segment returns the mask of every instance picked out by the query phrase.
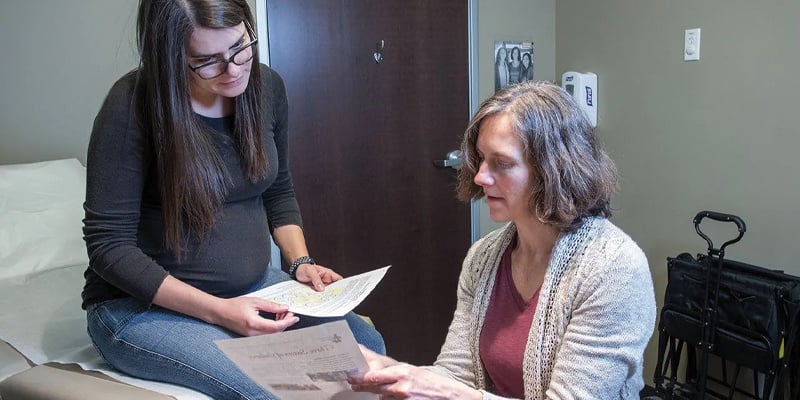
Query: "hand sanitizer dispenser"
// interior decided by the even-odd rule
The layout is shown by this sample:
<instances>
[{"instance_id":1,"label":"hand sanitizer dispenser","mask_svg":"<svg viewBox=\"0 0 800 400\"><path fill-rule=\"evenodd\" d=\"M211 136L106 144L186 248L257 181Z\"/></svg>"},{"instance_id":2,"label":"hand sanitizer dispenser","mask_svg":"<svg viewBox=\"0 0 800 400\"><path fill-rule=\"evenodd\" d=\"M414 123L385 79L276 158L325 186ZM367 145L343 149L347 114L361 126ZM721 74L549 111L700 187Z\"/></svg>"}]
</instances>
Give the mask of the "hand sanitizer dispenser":
<instances>
[{"instance_id":1,"label":"hand sanitizer dispenser","mask_svg":"<svg viewBox=\"0 0 800 400\"><path fill-rule=\"evenodd\" d=\"M567 71L562 76L562 86L576 101L586 114L593 128L597 126L597 75L593 73L589 72L584 73L572 71Z\"/></svg>"}]
</instances>

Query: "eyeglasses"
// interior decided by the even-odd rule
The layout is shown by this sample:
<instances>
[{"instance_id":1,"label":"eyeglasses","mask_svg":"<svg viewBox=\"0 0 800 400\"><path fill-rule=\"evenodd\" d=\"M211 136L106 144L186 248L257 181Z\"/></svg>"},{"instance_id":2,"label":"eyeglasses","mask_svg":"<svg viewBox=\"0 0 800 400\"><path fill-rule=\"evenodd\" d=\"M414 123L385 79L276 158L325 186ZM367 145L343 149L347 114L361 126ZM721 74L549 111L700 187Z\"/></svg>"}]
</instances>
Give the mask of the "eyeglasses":
<instances>
[{"instance_id":1,"label":"eyeglasses","mask_svg":"<svg viewBox=\"0 0 800 400\"><path fill-rule=\"evenodd\" d=\"M255 54L256 47L252 47L257 43L257 39L253 39L249 44L239 49L227 59L219 59L194 67L189 64L189 68L203 79L208 80L218 77L226 73L229 64L232 63L240 66L246 64L252 60Z\"/></svg>"}]
</instances>

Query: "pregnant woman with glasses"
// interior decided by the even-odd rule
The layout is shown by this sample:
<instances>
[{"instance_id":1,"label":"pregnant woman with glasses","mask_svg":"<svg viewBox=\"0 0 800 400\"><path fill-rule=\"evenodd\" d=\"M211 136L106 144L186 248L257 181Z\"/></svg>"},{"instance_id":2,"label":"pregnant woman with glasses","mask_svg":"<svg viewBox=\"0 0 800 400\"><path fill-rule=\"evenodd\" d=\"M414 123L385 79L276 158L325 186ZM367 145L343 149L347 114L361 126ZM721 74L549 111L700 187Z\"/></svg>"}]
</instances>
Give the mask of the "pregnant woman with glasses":
<instances>
[{"instance_id":1,"label":"pregnant woman with glasses","mask_svg":"<svg viewBox=\"0 0 800 400\"><path fill-rule=\"evenodd\" d=\"M314 262L307 249L288 164L288 110L284 84L276 72L259 63L253 19L246 0L140 0L137 24L140 66L114 83L95 120L88 151L84 233L90 260L82 295L89 333L97 349L112 366L132 376L186 386L218 399L271 399L276 398L242 373L214 344L215 340L279 332L329 321L294 315L284 306L242 294L293 278L319 291L342 277L332 270ZM351 312L345 317L358 342L379 353L386 352L380 334ZM289 274L270 264L270 238L274 239L289 267Z\"/></svg>"}]
</instances>

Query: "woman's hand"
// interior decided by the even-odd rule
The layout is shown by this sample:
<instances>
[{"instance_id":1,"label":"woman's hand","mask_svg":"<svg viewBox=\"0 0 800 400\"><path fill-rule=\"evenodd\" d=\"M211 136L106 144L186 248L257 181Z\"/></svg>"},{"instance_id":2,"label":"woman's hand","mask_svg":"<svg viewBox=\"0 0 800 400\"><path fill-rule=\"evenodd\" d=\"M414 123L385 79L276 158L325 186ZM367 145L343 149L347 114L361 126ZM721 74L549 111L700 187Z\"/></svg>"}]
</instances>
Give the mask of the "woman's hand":
<instances>
[{"instance_id":1,"label":"woman's hand","mask_svg":"<svg viewBox=\"0 0 800 400\"><path fill-rule=\"evenodd\" d=\"M369 371L359 378L354 377L349 379L352 390L359 392L370 392L380 395L381 399L434 399L438 400L457 399L473 399L478 400L482 399L482 393L450 378L444 377L426 369L406 364L398 364L376 371Z\"/></svg>"},{"instance_id":2,"label":"woman's hand","mask_svg":"<svg viewBox=\"0 0 800 400\"><path fill-rule=\"evenodd\" d=\"M382 355L372 351L363 345L359 344L359 348L368 364L370 371L380 370L381 369L400 364L398 361L390 357Z\"/></svg>"},{"instance_id":3,"label":"woman's hand","mask_svg":"<svg viewBox=\"0 0 800 400\"><path fill-rule=\"evenodd\" d=\"M217 313L221 318L210 322L224 327L243 336L251 336L281 332L298 322L299 318L289 311L287 306L278 304L267 300L253 297L238 297L221 300ZM275 320L265 318L260 315L261 311L275 314Z\"/></svg>"},{"instance_id":4,"label":"woman's hand","mask_svg":"<svg viewBox=\"0 0 800 400\"><path fill-rule=\"evenodd\" d=\"M349 378L352 390L359 392L370 392L380 395L382 400L393 399L482 399L482 394L478 391L452 379L437 374L426 369L399 362L389 357L380 355L360 346L370 369L362 376Z\"/></svg>"},{"instance_id":5,"label":"woman's hand","mask_svg":"<svg viewBox=\"0 0 800 400\"><path fill-rule=\"evenodd\" d=\"M251 297L222 298L211 295L168 275L164 280L154 296L153 303L162 307L194 317L212 324L218 325L244 336L251 336L270 333L280 332L299 321L298 317L288 311L288 307L263 299ZM261 317L261 311L275 314L277 318L273 320Z\"/></svg>"},{"instance_id":6,"label":"woman's hand","mask_svg":"<svg viewBox=\"0 0 800 400\"><path fill-rule=\"evenodd\" d=\"M289 224L277 227L273 230L272 235L284 258L291 264L301 257L309 255L302 228L298 225ZM343 278L331 269L320 265L305 263L299 265L294 272L295 279L300 282L308 284L317 291L323 291L326 285Z\"/></svg>"},{"instance_id":7,"label":"woman's hand","mask_svg":"<svg viewBox=\"0 0 800 400\"><path fill-rule=\"evenodd\" d=\"M296 270L295 274L297 281L308 284L317 291L323 291L326 286L331 283L342 279L342 276L335 272L331 269L320 265L312 264L301 264Z\"/></svg>"}]
</instances>

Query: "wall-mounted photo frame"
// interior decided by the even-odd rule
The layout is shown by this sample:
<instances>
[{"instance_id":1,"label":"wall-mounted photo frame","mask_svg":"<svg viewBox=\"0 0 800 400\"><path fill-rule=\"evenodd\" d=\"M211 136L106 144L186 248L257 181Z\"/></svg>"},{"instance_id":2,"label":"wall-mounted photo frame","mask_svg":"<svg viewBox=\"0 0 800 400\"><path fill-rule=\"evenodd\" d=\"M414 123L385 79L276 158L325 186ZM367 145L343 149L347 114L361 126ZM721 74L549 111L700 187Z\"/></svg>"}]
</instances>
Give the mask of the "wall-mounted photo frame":
<instances>
[{"instance_id":1,"label":"wall-mounted photo frame","mask_svg":"<svg viewBox=\"0 0 800 400\"><path fill-rule=\"evenodd\" d=\"M496 91L508 85L528 81L534 79L534 47L532 42L496 41L494 46L495 68L495 91Z\"/></svg>"}]
</instances>

